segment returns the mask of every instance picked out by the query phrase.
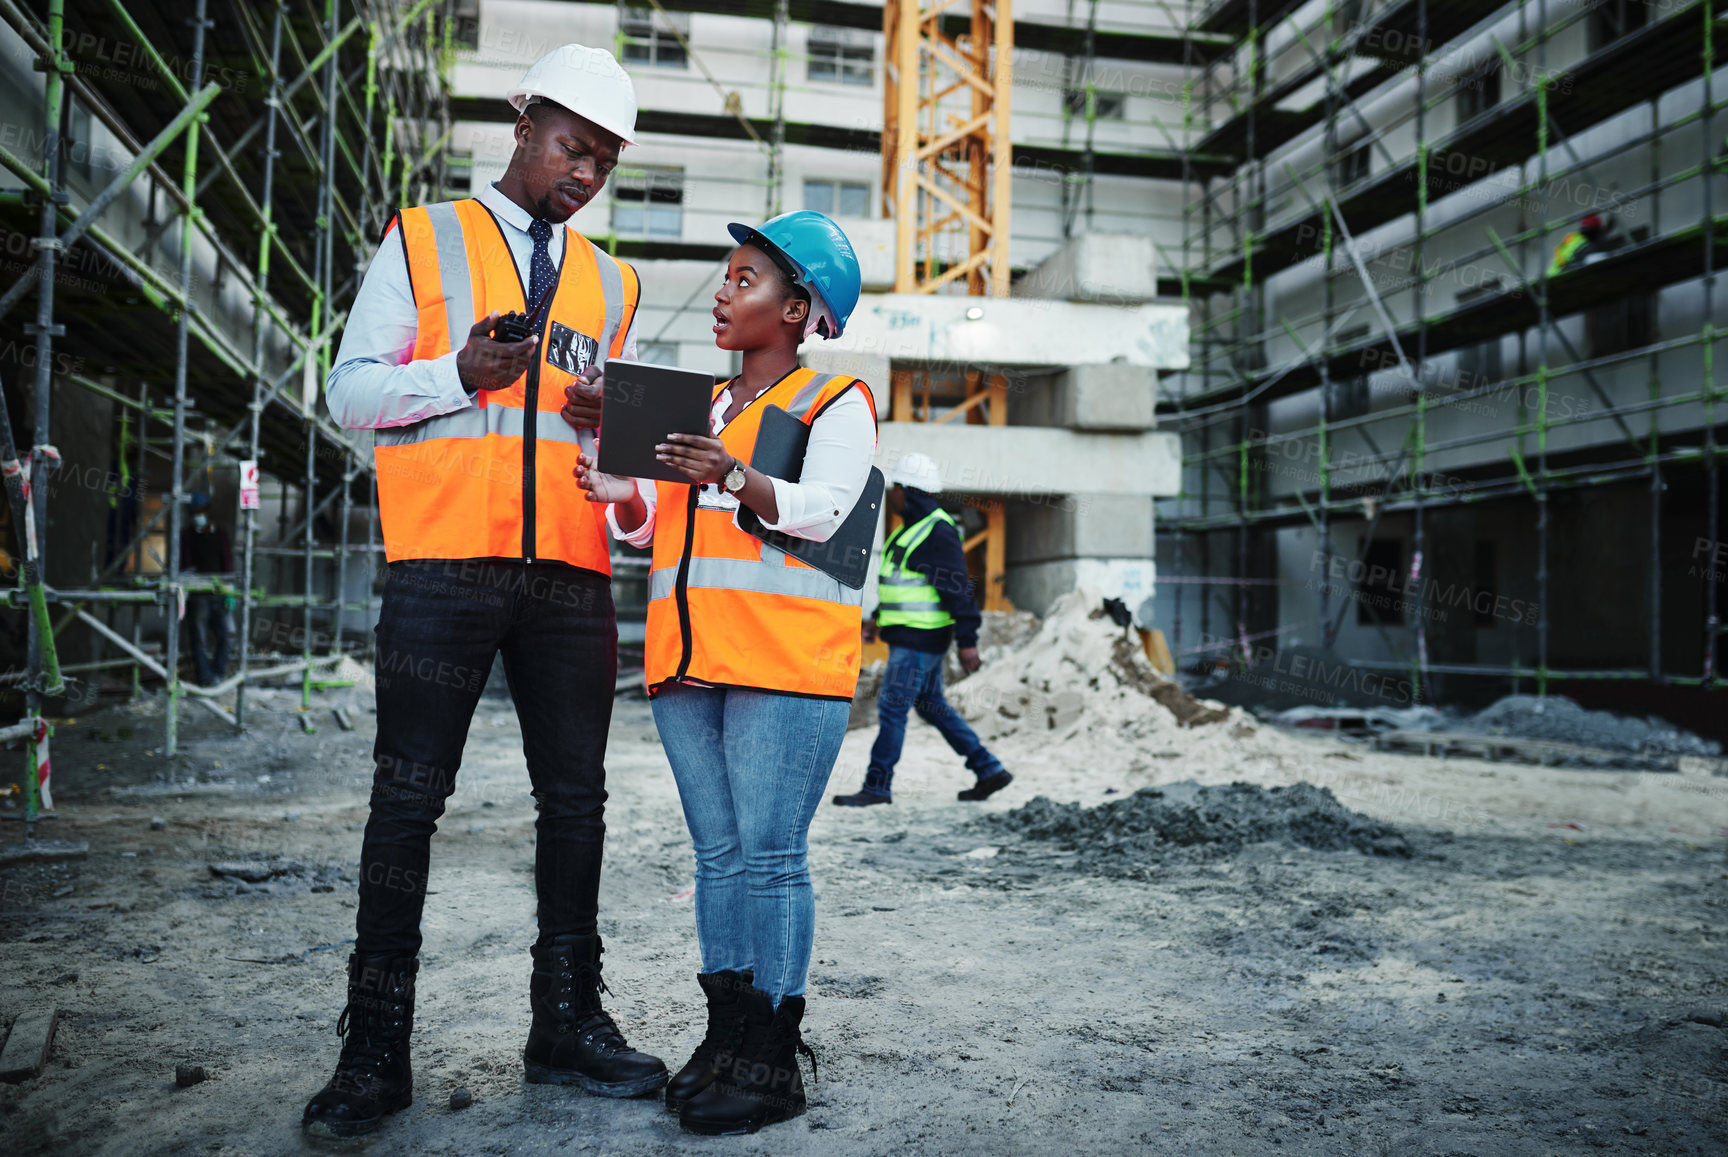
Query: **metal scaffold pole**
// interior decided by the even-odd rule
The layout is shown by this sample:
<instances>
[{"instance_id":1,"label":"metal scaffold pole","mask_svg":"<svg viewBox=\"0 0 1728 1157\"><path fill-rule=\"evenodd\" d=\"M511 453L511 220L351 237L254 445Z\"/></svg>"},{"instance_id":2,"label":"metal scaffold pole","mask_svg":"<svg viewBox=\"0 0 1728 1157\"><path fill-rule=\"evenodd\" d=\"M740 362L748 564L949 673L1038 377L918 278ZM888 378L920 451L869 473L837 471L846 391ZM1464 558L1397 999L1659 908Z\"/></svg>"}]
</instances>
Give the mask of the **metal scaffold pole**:
<instances>
[{"instance_id":1,"label":"metal scaffold pole","mask_svg":"<svg viewBox=\"0 0 1728 1157\"><path fill-rule=\"evenodd\" d=\"M279 1L272 9L270 52L270 85L264 120L263 177L259 201L263 220L258 249L255 299L258 303L253 323L253 363L258 368L248 409L247 460L257 468L261 457L260 436L268 382L263 372L267 318L262 304L268 291L270 259L277 227L274 220L274 203L278 123L283 95L283 83L280 70L285 4ZM237 729L246 724L246 696L254 625L258 510L255 502L243 509L242 576L240 595L241 616L238 645L238 671L241 678L236 688L235 715Z\"/></svg>"},{"instance_id":2,"label":"metal scaffold pole","mask_svg":"<svg viewBox=\"0 0 1728 1157\"><path fill-rule=\"evenodd\" d=\"M164 667L167 671L168 691L165 712L164 757L175 755L178 744L178 708L182 690L179 673L181 612L183 593L180 587L182 560L180 538L183 524L185 435L188 363L192 306L191 302L195 223L200 214L196 204L199 131L186 133L181 187L188 204L180 222L179 268L178 287L181 299L176 334L176 357L169 502L167 623ZM192 76L203 76L207 0L197 0L193 20Z\"/></svg>"}]
</instances>

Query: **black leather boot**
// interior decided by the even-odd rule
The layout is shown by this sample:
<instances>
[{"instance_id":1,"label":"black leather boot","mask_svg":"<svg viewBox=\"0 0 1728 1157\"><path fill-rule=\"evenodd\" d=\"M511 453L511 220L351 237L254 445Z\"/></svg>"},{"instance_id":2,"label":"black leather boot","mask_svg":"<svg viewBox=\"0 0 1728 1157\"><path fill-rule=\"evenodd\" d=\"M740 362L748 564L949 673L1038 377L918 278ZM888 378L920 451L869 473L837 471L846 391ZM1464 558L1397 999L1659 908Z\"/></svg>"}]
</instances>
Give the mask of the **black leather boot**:
<instances>
[{"instance_id":1,"label":"black leather boot","mask_svg":"<svg viewBox=\"0 0 1728 1157\"><path fill-rule=\"evenodd\" d=\"M631 1049L600 1001L602 944L598 935L558 935L534 947L531 986L532 1027L523 1055L528 1083L575 1085L590 1093L612 1097L633 1097L657 1090L667 1083L667 1070L660 1059Z\"/></svg>"},{"instance_id":2,"label":"black leather boot","mask_svg":"<svg viewBox=\"0 0 1728 1157\"><path fill-rule=\"evenodd\" d=\"M665 1095L666 1110L675 1113L713 1081L718 1072L718 1057L735 1053L741 1041L743 1030L743 1012L742 993L751 987L754 978L751 971L720 970L714 973L697 974L697 980L707 998L708 1021L706 1034L687 1063L668 1083Z\"/></svg>"},{"instance_id":3,"label":"black leather boot","mask_svg":"<svg viewBox=\"0 0 1728 1157\"><path fill-rule=\"evenodd\" d=\"M412 1076L409 1054L417 960L413 957L351 955L349 959L348 1002L336 1026L344 1042L333 1078L305 1107L301 1128L318 1136L349 1137L376 1131L386 1115L406 1108L412 1103Z\"/></svg>"},{"instance_id":4,"label":"black leather boot","mask_svg":"<svg viewBox=\"0 0 1728 1157\"><path fill-rule=\"evenodd\" d=\"M679 1117L684 1130L708 1135L753 1133L767 1125L803 1114L806 1100L797 1054L809 1055L815 1077L815 1056L801 1038L800 1027L806 1003L802 997L785 996L776 1010L769 995L753 988L743 992L744 1028L739 1048L732 1055L719 1057L720 1071L714 1082L687 1103Z\"/></svg>"}]
</instances>

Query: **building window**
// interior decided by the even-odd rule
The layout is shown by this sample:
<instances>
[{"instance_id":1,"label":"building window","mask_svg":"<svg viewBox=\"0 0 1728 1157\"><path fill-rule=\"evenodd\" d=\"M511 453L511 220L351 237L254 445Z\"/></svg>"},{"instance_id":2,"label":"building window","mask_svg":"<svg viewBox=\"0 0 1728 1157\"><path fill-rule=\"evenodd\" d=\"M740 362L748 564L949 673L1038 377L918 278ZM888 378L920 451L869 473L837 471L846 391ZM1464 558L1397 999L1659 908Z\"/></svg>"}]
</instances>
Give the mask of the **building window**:
<instances>
[{"instance_id":1,"label":"building window","mask_svg":"<svg viewBox=\"0 0 1728 1157\"><path fill-rule=\"evenodd\" d=\"M612 228L615 235L631 237L680 237L682 232L683 169L676 167L644 166L628 169L620 168L613 178Z\"/></svg>"},{"instance_id":2,"label":"building window","mask_svg":"<svg viewBox=\"0 0 1728 1157\"><path fill-rule=\"evenodd\" d=\"M452 41L455 48L473 50L479 48L479 23L478 0L456 0L452 14Z\"/></svg>"},{"instance_id":3,"label":"building window","mask_svg":"<svg viewBox=\"0 0 1728 1157\"><path fill-rule=\"evenodd\" d=\"M823 213L832 217L868 217L869 186L863 183L828 180L816 180L806 179L804 183L804 208Z\"/></svg>"},{"instance_id":4,"label":"building window","mask_svg":"<svg viewBox=\"0 0 1728 1157\"><path fill-rule=\"evenodd\" d=\"M809 38L807 77L810 81L865 86L873 85L875 52L872 33L859 29L817 25L812 27Z\"/></svg>"},{"instance_id":5,"label":"building window","mask_svg":"<svg viewBox=\"0 0 1728 1157\"><path fill-rule=\"evenodd\" d=\"M1357 625L1399 624L1404 621L1404 591L1408 585L1404 571L1404 551L1401 539L1376 539L1371 541L1363 559L1362 579L1357 583Z\"/></svg>"},{"instance_id":6,"label":"building window","mask_svg":"<svg viewBox=\"0 0 1728 1157\"><path fill-rule=\"evenodd\" d=\"M687 52L679 40L680 35L688 42L690 26L690 14L658 12L642 8L625 8L620 19L620 26L623 39L623 61L628 64L683 70L688 68Z\"/></svg>"},{"instance_id":7,"label":"building window","mask_svg":"<svg viewBox=\"0 0 1728 1157\"><path fill-rule=\"evenodd\" d=\"M1499 381L1503 378L1502 346L1500 338L1495 336L1479 344L1461 348L1457 355L1455 389L1460 392L1471 391ZM1494 296L1504 292L1497 284L1458 292L1457 301L1460 308L1484 297Z\"/></svg>"},{"instance_id":8,"label":"building window","mask_svg":"<svg viewBox=\"0 0 1728 1157\"><path fill-rule=\"evenodd\" d=\"M1588 35L1589 51L1595 52L1611 44L1624 36L1645 26L1648 21L1648 0L1605 0L1591 10L1588 20Z\"/></svg>"},{"instance_id":9,"label":"building window","mask_svg":"<svg viewBox=\"0 0 1728 1157\"><path fill-rule=\"evenodd\" d=\"M1500 103L1501 89L1501 69L1496 61L1462 79L1458 92L1458 119L1461 124L1495 107Z\"/></svg>"},{"instance_id":10,"label":"building window","mask_svg":"<svg viewBox=\"0 0 1728 1157\"><path fill-rule=\"evenodd\" d=\"M1493 540L1477 540L1474 545L1474 581L1471 593L1472 600L1473 622L1474 627L1493 629L1496 625L1494 614L1495 593L1499 590L1496 545Z\"/></svg>"},{"instance_id":11,"label":"building window","mask_svg":"<svg viewBox=\"0 0 1728 1157\"><path fill-rule=\"evenodd\" d=\"M1349 186L1364 179L1369 175L1371 142L1364 142L1357 145L1345 146L1337 155L1333 165L1333 179L1334 187L1340 188Z\"/></svg>"},{"instance_id":12,"label":"building window","mask_svg":"<svg viewBox=\"0 0 1728 1157\"><path fill-rule=\"evenodd\" d=\"M1123 120L1125 116L1125 94L1093 89L1094 120ZM1085 89L1065 89L1063 99L1068 112L1073 116L1082 118L1086 115L1087 93Z\"/></svg>"},{"instance_id":13,"label":"building window","mask_svg":"<svg viewBox=\"0 0 1728 1157\"><path fill-rule=\"evenodd\" d=\"M1351 377L1334 379L1328 383L1326 395L1326 413L1328 421L1340 421L1363 416L1370 411L1369 379L1366 373ZM1336 335L1336 349L1348 350L1368 336L1369 329L1365 324L1341 330Z\"/></svg>"}]
</instances>

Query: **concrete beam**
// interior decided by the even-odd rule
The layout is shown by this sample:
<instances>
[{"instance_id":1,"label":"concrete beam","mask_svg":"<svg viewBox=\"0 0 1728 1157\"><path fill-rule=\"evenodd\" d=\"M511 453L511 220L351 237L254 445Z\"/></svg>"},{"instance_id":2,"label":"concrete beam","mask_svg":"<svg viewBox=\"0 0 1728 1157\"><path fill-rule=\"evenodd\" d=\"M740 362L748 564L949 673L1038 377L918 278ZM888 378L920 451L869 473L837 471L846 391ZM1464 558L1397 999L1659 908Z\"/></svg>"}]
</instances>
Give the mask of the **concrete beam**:
<instances>
[{"instance_id":1,"label":"concrete beam","mask_svg":"<svg viewBox=\"0 0 1728 1157\"><path fill-rule=\"evenodd\" d=\"M1063 427L1089 431L1142 431L1156 428L1157 371L1116 362L1107 365L1082 365L1047 378L1028 381L1017 392L1010 385L1009 422L1018 425Z\"/></svg>"},{"instance_id":2,"label":"concrete beam","mask_svg":"<svg viewBox=\"0 0 1728 1157\"><path fill-rule=\"evenodd\" d=\"M880 425L876 463L886 471L905 454L921 451L937 463L947 490L963 493L1026 496L1112 494L1165 497L1177 494L1180 483L1180 441L1174 433L1104 434L1041 427L969 425L958 420L946 423L884 422Z\"/></svg>"},{"instance_id":3,"label":"concrete beam","mask_svg":"<svg viewBox=\"0 0 1728 1157\"><path fill-rule=\"evenodd\" d=\"M1156 369L1185 369L1189 365L1188 311L1180 305L1154 304L1123 306L1032 299L910 294L865 294L852 315L844 337L833 343L836 348L878 355L896 361L961 364L968 366L1047 365L1066 366L1120 363Z\"/></svg>"},{"instance_id":4,"label":"concrete beam","mask_svg":"<svg viewBox=\"0 0 1728 1157\"><path fill-rule=\"evenodd\" d=\"M1011 291L1016 298L1042 298L1122 305L1149 302L1157 297L1154 244L1151 237L1126 234L1089 233L1074 237L1018 281Z\"/></svg>"},{"instance_id":5,"label":"concrete beam","mask_svg":"<svg viewBox=\"0 0 1728 1157\"><path fill-rule=\"evenodd\" d=\"M1150 559L1153 555L1154 499L1150 496L1085 494L1067 497L1059 502L1010 501L1007 511L1007 561L1011 564L1043 562L1062 559L1128 557Z\"/></svg>"}]
</instances>

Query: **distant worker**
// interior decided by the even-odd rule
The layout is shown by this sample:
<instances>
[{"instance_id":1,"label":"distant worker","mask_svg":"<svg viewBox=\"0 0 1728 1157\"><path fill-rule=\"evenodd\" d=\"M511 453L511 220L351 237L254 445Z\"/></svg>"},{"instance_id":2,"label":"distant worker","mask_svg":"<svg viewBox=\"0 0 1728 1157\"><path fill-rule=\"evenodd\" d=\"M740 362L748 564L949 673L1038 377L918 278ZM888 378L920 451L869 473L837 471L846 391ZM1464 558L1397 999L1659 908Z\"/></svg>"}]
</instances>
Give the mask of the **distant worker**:
<instances>
[{"instance_id":1,"label":"distant worker","mask_svg":"<svg viewBox=\"0 0 1728 1157\"><path fill-rule=\"evenodd\" d=\"M1622 240L1614 229L1612 216L1605 214L1588 214L1580 220L1578 230L1567 234L1557 248L1547 274L1551 279L1564 271L1600 260L1622 245Z\"/></svg>"},{"instance_id":2,"label":"distant worker","mask_svg":"<svg viewBox=\"0 0 1728 1157\"><path fill-rule=\"evenodd\" d=\"M221 590L189 594L185 613L197 684L208 687L220 682L226 675L230 649L229 611L233 597ZM231 576L233 571L230 540L227 531L211 522L209 495L198 491L190 496L191 524L182 529L180 549L181 573L214 579Z\"/></svg>"},{"instance_id":3,"label":"distant worker","mask_svg":"<svg viewBox=\"0 0 1728 1157\"><path fill-rule=\"evenodd\" d=\"M975 786L957 792L961 801L981 801L1010 784L1012 776L946 700L943 691L943 667L950 642L957 642L960 665L968 674L980 668L977 640L982 615L974 599L956 521L936 502L943 485L936 463L921 452L902 457L890 474L886 506L903 522L885 541L879 573L878 610L864 626L866 640L873 641L878 634L891 648L878 696L879 729L861 791L833 797L835 805L855 807L892 803L891 780L901 755L909 710L937 729L976 776Z\"/></svg>"},{"instance_id":4,"label":"distant worker","mask_svg":"<svg viewBox=\"0 0 1728 1157\"><path fill-rule=\"evenodd\" d=\"M567 223L599 194L635 131L637 103L631 80L608 51L568 43L536 61L506 98L515 111L514 151L500 180L480 183L473 197L404 209L388 226L353 304L326 392L330 411L343 428L375 430L375 476L388 569L376 637L377 731L369 818L361 844L356 929L335 1074L303 1110L303 1130L340 1137L366 1133L413 1101L409 1047L432 835L452 793L474 710L499 655L516 708L536 811L533 892L538 935L530 947L529 1027L522 1055L526 1082L572 1086L607 1097L641 1096L665 1085L669 1074L661 1060L632 1049L601 1003L602 965L597 916L607 797L604 762L616 681L617 633L605 519L569 485L580 443L600 421L599 390L589 390L608 358L636 358L637 274Z\"/></svg>"}]
</instances>

